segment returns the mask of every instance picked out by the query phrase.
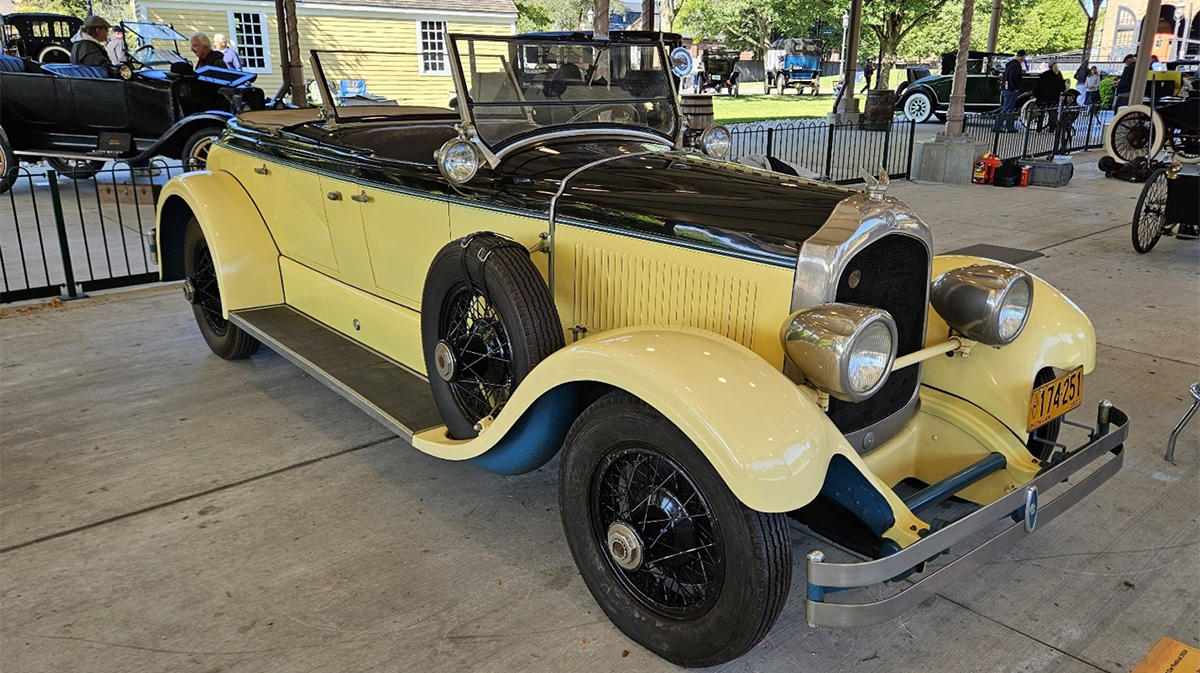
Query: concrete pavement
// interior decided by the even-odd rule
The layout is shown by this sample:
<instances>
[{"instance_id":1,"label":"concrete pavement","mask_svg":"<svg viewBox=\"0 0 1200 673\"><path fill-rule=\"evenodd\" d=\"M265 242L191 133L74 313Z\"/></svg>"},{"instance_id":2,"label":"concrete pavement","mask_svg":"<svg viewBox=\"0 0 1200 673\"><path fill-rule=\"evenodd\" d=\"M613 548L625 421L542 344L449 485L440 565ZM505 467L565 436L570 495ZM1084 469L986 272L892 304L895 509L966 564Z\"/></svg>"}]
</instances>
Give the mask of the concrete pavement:
<instances>
[{"instance_id":1,"label":"concrete pavement","mask_svg":"<svg viewBox=\"0 0 1200 673\"><path fill-rule=\"evenodd\" d=\"M555 496L555 462L527 476L502 477L421 454L267 349L247 361L227 363L208 352L176 288L154 288L104 295L61 306L0 310L0 668L6 673L120 671L673 671L613 628L586 591L563 540ZM1085 409L1107 396L1133 418L1124 470L1078 507L893 624L861 629L810 629L803 621L803 553L828 545L794 530L797 567L790 601L766 642L722 671L1129 672L1162 634L1200 645L1200 424L1181 437L1174 466L1161 460L1167 434L1186 408L1186 385L1200 377L1199 245L1165 238L1149 256L1132 252L1128 220L1140 187L1102 179L1083 156L1071 187L1014 189L898 183L892 188L932 226L938 253L981 242L1040 251L1025 267L1063 289L1092 316L1099 337L1098 368L1085 385Z\"/></svg>"}]
</instances>

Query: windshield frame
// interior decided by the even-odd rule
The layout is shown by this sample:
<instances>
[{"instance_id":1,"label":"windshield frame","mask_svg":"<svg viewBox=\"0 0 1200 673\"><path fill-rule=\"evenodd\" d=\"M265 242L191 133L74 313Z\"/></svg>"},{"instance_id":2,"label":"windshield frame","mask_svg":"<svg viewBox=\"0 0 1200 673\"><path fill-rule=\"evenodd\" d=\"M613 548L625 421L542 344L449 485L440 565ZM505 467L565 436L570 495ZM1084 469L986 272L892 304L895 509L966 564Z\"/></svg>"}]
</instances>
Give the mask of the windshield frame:
<instances>
[{"instance_id":1,"label":"windshield frame","mask_svg":"<svg viewBox=\"0 0 1200 673\"><path fill-rule=\"evenodd\" d=\"M590 132L600 135L626 137L669 145L677 149L682 147L684 123L680 105L677 81L667 65L670 61L666 43L661 38L656 40L643 37L628 39L616 37L606 40L580 36L521 35L488 35L465 33L448 33L446 47L458 102L457 107L465 135L481 149L489 162L494 165L503 155L543 138ZM667 134L648 127L610 122L606 123L589 122L550 125L510 136L498 143L488 143L478 133L473 103L468 95L467 80L458 46L461 40L474 40L523 45L542 43L548 45L565 45L604 48L620 44L653 47L657 49L661 69L667 80L672 95L662 98L616 99L602 103L638 103L652 101L668 101L676 121L673 134ZM481 107L496 107L485 102Z\"/></svg>"}]
</instances>

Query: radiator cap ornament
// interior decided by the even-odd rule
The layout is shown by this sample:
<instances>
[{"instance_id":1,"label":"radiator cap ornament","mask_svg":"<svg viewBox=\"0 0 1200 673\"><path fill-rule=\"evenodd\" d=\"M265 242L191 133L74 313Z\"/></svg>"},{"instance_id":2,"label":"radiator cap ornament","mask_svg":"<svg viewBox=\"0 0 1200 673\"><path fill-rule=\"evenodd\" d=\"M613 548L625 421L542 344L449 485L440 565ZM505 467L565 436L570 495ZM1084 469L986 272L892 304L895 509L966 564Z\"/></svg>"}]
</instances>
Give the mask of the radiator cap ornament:
<instances>
[{"instance_id":1,"label":"radiator cap ornament","mask_svg":"<svg viewBox=\"0 0 1200 673\"><path fill-rule=\"evenodd\" d=\"M866 185L866 193L872 200L883 201L889 186L889 177L884 168L880 165L879 172L879 177L875 178L864 168L860 168L860 173Z\"/></svg>"}]
</instances>

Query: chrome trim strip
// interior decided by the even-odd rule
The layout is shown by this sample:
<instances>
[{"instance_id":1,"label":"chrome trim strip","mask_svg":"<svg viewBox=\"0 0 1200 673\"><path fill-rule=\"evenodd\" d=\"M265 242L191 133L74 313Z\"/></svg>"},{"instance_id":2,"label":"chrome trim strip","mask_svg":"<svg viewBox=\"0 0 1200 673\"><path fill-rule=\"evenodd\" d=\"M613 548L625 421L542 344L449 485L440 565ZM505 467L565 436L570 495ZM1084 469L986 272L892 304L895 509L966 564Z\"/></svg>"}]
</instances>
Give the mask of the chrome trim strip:
<instances>
[{"instance_id":1,"label":"chrome trim strip","mask_svg":"<svg viewBox=\"0 0 1200 673\"><path fill-rule=\"evenodd\" d=\"M1105 431L1105 422L1112 423L1107 433L1094 438L1068 458L1041 473L1030 482L945 528L888 557L860 563L825 563L820 552L809 554L808 568L809 597L806 604L806 621L813 626L859 626L883 623L897 617L984 564L998 553L1029 535L1023 520L1027 493L1032 486L1043 492L1068 479L1075 472L1111 452L1115 457L1053 500L1041 506L1038 514L1039 524L1050 521L1076 504L1120 470L1124 455L1123 443L1128 435L1128 417L1122 410L1101 403L1098 434ZM1011 515L1018 515L1021 520L959 558L890 598L866 604L836 604L823 601L825 589L865 587L895 578Z\"/></svg>"},{"instance_id":2,"label":"chrome trim strip","mask_svg":"<svg viewBox=\"0 0 1200 673\"><path fill-rule=\"evenodd\" d=\"M411 442L414 431L405 426L361 395L308 360L301 355L239 315L235 310L228 314L229 321L268 346L274 351L341 396L406 441ZM376 354L417 377L427 380L428 379L372 350ZM293 310L298 314L328 329L325 325L298 311ZM346 339L359 348L366 348L361 344ZM339 336L346 337L334 331Z\"/></svg>"},{"instance_id":3,"label":"chrome trim strip","mask_svg":"<svg viewBox=\"0 0 1200 673\"><path fill-rule=\"evenodd\" d=\"M620 127L607 127L599 126L586 129L573 129L538 133L516 141L503 147L496 153L496 157L501 160L508 154L531 145L535 145L550 140L565 138L571 138L583 141L589 140L629 139L646 141L661 145L668 150L673 149L670 140L659 134ZM620 156L635 156L633 153ZM593 128L602 131L596 133ZM580 136L588 136L581 140Z\"/></svg>"},{"instance_id":4,"label":"chrome trim strip","mask_svg":"<svg viewBox=\"0 0 1200 673\"><path fill-rule=\"evenodd\" d=\"M915 416L919 408L920 384L914 387L912 396L904 406L889 416L865 428L845 434L844 438L859 455L864 455L877 448L894 436ZM868 446L864 446L864 440L868 434L873 434L872 440Z\"/></svg>"}]
</instances>

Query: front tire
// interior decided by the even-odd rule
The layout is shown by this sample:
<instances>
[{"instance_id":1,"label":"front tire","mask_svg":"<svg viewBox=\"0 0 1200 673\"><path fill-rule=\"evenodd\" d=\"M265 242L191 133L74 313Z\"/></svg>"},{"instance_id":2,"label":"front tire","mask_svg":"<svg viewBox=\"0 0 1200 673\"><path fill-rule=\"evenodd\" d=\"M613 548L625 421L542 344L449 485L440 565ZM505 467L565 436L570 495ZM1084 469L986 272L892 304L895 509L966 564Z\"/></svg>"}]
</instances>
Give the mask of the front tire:
<instances>
[{"instance_id":1,"label":"front tire","mask_svg":"<svg viewBox=\"0 0 1200 673\"><path fill-rule=\"evenodd\" d=\"M1153 172L1147 180L1139 197L1135 210L1132 226L1132 243L1137 252L1143 254L1150 252L1159 240L1166 225L1166 211L1168 180L1166 169L1160 168Z\"/></svg>"},{"instance_id":2,"label":"front tire","mask_svg":"<svg viewBox=\"0 0 1200 673\"><path fill-rule=\"evenodd\" d=\"M249 357L259 349L261 343L224 317L219 285L215 270L215 262L198 221L193 216L186 226L184 240L185 295L189 298L198 327L205 341L214 353L227 360L235 360Z\"/></svg>"},{"instance_id":3,"label":"front tire","mask_svg":"<svg viewBox=\"0 0 1200 673\"><path fill-rule=\"evenodd\" d=\"M567 540L575 561L593 597L616 626L631 639L668 661L685 666L710 666L728 662L742 655L766 637L786 601L792 573L790 540L785 515L756 512L741 504L701 452L674 424L640 400L624 392L614 392L593 403L574 422L565 441L559 467L559 506Z\"/></svg>"},{"instance_id":4,"label":"front tire","mask_svg":"<svg viewBox=\"0 0 1200 673\"><path fill-rule=\"evenodd\" d=\"M926 123L934 116L934 105L930 96L927 93L920 91L910 93L904 102L902 108L905 118L916 123Z\"/></svg>"},{"instance_id":5,"label":"front tire","mask_svg":"<svg viewBox=\"0 0 1200 673\"><path fill-rule=\"evenodd\" d=\"M1161 117L1146 105L1135 105L1124 108L1114 116L1104 137L1104 148L1106 153L1124 162L1128 162L1139 157L1150 159L1158 154L1164 141L1164 127Z\"/></svg>"}]
</instances>

